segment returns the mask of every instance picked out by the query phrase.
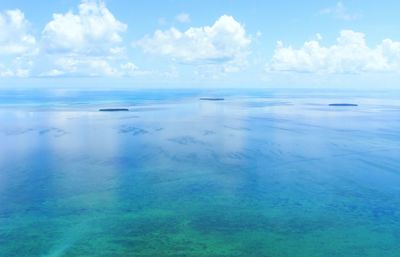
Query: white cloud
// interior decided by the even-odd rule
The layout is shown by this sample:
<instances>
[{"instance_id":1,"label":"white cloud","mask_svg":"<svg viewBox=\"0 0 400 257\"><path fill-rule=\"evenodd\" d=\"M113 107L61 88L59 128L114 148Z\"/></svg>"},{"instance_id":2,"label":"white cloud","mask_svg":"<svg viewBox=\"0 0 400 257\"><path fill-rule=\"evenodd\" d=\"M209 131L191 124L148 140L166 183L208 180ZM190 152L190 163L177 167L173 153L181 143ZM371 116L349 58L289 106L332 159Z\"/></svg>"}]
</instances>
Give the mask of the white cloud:
<instances>
[{"instance_id":1,"label":"white cloud","mask_svg":"<svg viewBox=\"0 0 400 257\"><path fill-rule=\"evenodd\" d=\"M231 16L223 15L211 26L199 27L192 27L183 32L175 28L163 31L158 30L151 36L146 36L134 44L142 48L144 52L152 54L166 56L171 58L176 61L188 64L195 64L199 65L212 64L234 65L236 67L242 65L246 62L246 58L251 40L247 34L243 25L238 22Z\"/></svg>"},{"instance_id":2,"label":"white cloud","mask_svg":"<svg viewBox=\"0 0 400 257\"><path fill-rule=\"evenodd\" d=\"M95 54L100 54L110 49L114 45L122 41L121 33L127 31L127 25L117 20L111 12L107 8L104 2L92 0L83 0L79 6L79 13L75 14L70 11L64 14L53 14L53 18L45 27L43 31L43 42L47 51L52 52L64 51Z\"/></svg>"},{"instance_id":3,"label":"white cloud","mask_svg":"<svg viewBox=\"0 0 400 257\"><path fill-rule=\"evenodd\" d=\"M24 13L17 9L15 10L10 10L0 13L0 54L14 55L18 55L35 54L37 50L36 47L36 41L35 37L29 34L29 22L25 18Z\"/></svg>"},{"instance_id":4,"label":"white cloud","mask_svg":"<svg viewBox=\"0 0 400 257\"><path fill-rule=\"evenodd\" d=\"M182 23L189 23L190 21L190 15L186 13L181 13L179 14L174 18L179 22Z\"/></svg>"},{"instance_id":5,"label":"white cloud","mask_svg":"<svg viewBox=\"0 0 400 257\"><path fill-rule=\"evenodd\" d=\"M8 10L0 13L0 54L2 63L0 66L0 77L24 77L29 76L32 65L32 58L38 53L38 49L35 37L30 32L30 24L25 17L23 12L18 9L13 10Z\"/></svg>"},{"instance_id":6,"label":"white cloud","mask_svg":"<svg viewBox=\"0 0 400 257\"><path fill-rule=\"evenodd\" d=\"M42 32L42 39L43 53L46 57L49 64L46 71L41 73L40 76L92 76L96 77L105 76L115 77L124 76L133 76L141 71L137 66L127 60L126 50L123 44L122 33L127 30L127 25L116 19L113 14L109 11L104 2L100 0L83 0L78 7L78 13L76 14L71 11L64 14L53 14L53 18L45 27Z\"/></svg>"},{"instance_id":7,"label":"white cloud","mask_svg":"<svg viewBox=\"0 0 400 257\"><path fill-rule=\"evenodd\" d=\"M360 18L360 15L352 13L349 12L342 2L338 2L335 7L326 8L320 11L321 14L330 15L331 15L335 18L341 20L349 21L354 20L356 20Z\"/></svg>"},{"instance_id":8,"label":"white cloud","mask_svg":"<svg viewBox=\"0 0 400 257\"><path fill-rule=\"evenodd\" d=\"M322 73L351 73L374 72L400 72L400 42L396 42L390 39L385 39L378 45L372 48L367 45L364 34L348 30L342 30L335 44L325 47L321 45L319 40L313 40L305 42L301 48L296 49L291 47L285 47L282 42L278 42L273 56L271 61L267 66L267 71L286 71L299 72ZM319 36L320 40L323 37Z\"/></svg>"}]
</instances>

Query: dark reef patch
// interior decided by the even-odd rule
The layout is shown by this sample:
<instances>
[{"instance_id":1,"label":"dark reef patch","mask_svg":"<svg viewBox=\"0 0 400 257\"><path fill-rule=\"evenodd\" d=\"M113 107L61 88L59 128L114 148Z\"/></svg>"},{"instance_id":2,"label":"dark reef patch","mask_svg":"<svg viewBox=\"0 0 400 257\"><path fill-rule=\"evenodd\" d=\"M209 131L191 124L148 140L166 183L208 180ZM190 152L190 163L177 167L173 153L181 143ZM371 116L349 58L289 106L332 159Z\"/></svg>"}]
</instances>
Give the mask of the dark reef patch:
<instances>
[{"instance_id":1,"label":"dark reef patch","mask_svg":"<svg viewBox=\"0 0 400 257\"><path fill-rule=\"evenodd\" d=\"M98 110L101 112L118 112L125 111L129 111L129 109L127 108L103 108Z\"/></svg>"},{"instance_id":2,"label":"dark reef patch","mask_svg":"<svg viewBox=\"0 0 400 257\"><path fill-rule=\"evenodd\" d=\"M345 103L331 103L333 104L329 104L329 106L338 107L350 107L354 106L352 107L358 106L357 104Z\"/></svg>"},{"instance_id":3,"label":"dark reef patch","mask_svg":"<svg viewBox=\"0 0 400 257\"><path fill-rule=\"evenodd\" d=\"M144 129L133 126L127 125L123 125L119 130L120 133L125 134L140 135L149 133L150 132Z\"/></svg>"},{"instance_id":4,"label":"dark reef patch","mask_svg":"<svg viewBox=\"0 0 400 257\"><path fill-rule=\"evenodd\" d=\"M203 97L198 100L207 101L222 101L226 99L219 97Z\"/></svg>"}]
</instances>

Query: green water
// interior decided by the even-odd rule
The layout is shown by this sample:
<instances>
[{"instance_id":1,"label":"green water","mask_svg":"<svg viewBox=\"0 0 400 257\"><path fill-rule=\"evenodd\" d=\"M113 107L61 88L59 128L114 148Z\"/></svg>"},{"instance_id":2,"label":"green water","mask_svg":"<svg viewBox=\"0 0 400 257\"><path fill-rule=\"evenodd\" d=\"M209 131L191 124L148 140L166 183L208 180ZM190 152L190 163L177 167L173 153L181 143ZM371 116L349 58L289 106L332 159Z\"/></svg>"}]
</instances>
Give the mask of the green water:
<instances>
[{"instance_id":1,"label":"green water","mask_svg":"<svg viewBox=\"0 0 400 257\"><path fill-rule=\"evenodd\" d=\"M0 257L85 257L140 256L225 256L305 257L400 257L400 105L398 99L362 97L344 98L348 102L356 102L359 107L329 107L328 103L343 102L342 96L316 97L246 97L238 94L219 102L198 101L197 96L168 101L154 100L130 105L125 101L117 105L131 108L131 112L117 113L99 113L98 107L113 107L117 104L92 103L75 106L66 104L2 106L0 112Z\"/></svg>"}]
</instances>

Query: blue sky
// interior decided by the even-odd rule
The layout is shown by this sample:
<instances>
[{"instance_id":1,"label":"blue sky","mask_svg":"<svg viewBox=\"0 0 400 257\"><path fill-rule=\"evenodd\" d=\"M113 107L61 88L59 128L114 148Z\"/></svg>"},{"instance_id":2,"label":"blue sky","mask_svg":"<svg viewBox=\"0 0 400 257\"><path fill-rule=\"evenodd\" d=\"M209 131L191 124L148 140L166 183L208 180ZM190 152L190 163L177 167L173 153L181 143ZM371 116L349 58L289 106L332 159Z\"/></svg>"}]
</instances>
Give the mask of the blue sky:
<instances>
[{"instance_id":1,"label":"blue sky","mask_svg":"<svg viewBox=\"0 0 400 257\"><path fill-rule=\"evenodd\" d=\"M74 1L70 0L37 2L20 0L8 1L0 1L0 87L22 87L27 86L42 87L100 87L104 88L121 87L143 88L149 87L248 87L359 88L363 89L398 88L400 69L400 1L276 1L234 0L203 1L183 0L157 1L153 0L127 1L118 0L98 1L92 0Z\"/></svg>"}]
</instances>

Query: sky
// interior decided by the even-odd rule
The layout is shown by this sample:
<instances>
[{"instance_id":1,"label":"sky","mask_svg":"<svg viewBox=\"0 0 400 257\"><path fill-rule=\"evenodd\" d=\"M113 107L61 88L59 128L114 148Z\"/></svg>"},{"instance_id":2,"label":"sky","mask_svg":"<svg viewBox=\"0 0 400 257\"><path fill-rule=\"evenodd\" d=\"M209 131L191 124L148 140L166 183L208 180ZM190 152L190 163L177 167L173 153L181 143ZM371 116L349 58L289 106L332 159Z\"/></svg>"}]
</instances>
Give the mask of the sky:
<instances>
[{"instance_id":1,"label":"sky","mask_svg":"<svg viewBox=\"0 0 400 257\"><path fill-rule=\"evenodd\" d=\"M398 89L400 76L400 1L345 0L341 1L316 0L304 1L214 0L138 0L134 1L122 0L44 0L40 1L12 0L1 0L0 5L0 88L49 87L106 88L128 87L133 88L195 88L199 87L224 88L283 88Z\"/></svg>"}]
</instances>

